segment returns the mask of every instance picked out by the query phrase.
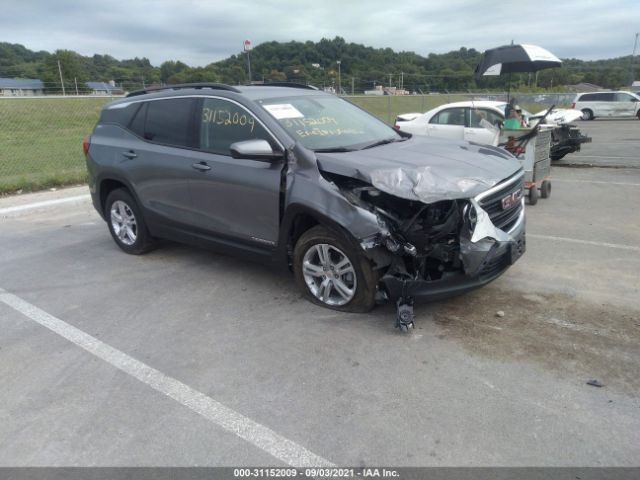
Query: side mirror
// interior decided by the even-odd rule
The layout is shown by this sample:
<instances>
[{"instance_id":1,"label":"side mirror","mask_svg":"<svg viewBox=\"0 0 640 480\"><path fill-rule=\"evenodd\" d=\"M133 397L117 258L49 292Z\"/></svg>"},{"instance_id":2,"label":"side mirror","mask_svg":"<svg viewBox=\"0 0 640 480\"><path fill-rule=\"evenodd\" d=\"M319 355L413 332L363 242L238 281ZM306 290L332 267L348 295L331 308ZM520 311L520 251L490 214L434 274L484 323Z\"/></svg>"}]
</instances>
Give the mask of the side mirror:
<instances>
[{"instance_id":1,"label":"side mirror","mask_svg":"<svg viewBox=\"0 0 640 480\"><path fill-rule=\"evenodd\" d=\"M266 140L260 139L256 139L250 140L236 142L230 145L230 152L232 157L236 159L248 159L262 161L271 161L282 157L282 152L274 151L271 146Z\"/></svg>"}]
</instances>

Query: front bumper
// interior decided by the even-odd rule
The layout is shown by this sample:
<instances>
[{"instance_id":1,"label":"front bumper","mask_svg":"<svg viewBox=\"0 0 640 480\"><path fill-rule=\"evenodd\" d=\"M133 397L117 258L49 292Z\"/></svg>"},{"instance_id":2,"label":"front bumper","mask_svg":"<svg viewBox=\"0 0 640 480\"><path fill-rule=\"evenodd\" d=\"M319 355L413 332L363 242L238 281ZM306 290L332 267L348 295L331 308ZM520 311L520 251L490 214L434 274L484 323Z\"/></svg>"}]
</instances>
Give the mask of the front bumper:
<instances>
[{"instance_id":1,"label":"front bumper","mask_svg":"<svg viewBox=\"0 0 640 480\"><path fill-rule=\"evenodd\" d=\"M508 233L510 240L502 241L484 239L481 247L472 254L484 256L477 260L477 267L474 272L447 272L438 280L413 279L407 280L391 275L384 275L380 280L391 300L395 300L401 297L412 297L419 300L434 301L456 296L484 286L497 278L522 256L526 249L524 209L520 218Z\"/></svg>"}]
</instances>

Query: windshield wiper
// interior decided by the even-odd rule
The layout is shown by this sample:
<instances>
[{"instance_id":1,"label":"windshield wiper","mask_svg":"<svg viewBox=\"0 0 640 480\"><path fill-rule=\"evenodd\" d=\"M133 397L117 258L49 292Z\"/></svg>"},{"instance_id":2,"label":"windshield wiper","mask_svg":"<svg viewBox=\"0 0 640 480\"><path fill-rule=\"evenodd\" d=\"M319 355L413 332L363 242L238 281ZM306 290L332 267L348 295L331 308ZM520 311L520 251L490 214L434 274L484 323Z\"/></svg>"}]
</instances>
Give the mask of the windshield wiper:
<instances>
[{"instance_id":1,"label":"windshield wiper","mask_svg":"<svg viewBox=\"0 0 640 480\"><path fill-rule=\"evenodd\" d=\"M367 149L391 143L404 141L408 139L406 138L387 138L389 139L384 139L365 146L360 149L364 150L362 149Z\"/></svg>"}]
</instances>

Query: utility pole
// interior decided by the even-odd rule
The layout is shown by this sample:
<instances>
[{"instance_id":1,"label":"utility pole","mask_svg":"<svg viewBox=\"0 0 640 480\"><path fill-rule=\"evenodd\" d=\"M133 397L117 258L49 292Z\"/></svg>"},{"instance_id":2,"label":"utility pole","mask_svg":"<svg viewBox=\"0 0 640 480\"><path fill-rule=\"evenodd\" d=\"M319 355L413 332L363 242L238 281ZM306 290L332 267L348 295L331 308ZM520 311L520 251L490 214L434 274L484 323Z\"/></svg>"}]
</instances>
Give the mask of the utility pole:
<instances>
[{"instance_id":1,"label":"utility pole","mask_svg":"<svg viewBox=\"0 0 640 480\"><path fill-rule=\"evenodd\" d=\"M391 87L392 79L392 75L390 72L389 77L388 89L389 88Z\"/></svg>"},{"instance_id":2,"label":"utility pole","mask_svg":"<svg viewBox=\"0 0 640 480\"><path fill-rule=\"evenodd\" d=\"M78 90L77 79L78 78L74 77L74 82L75 86L76 96L79 96Z\"/></svg>"},{"instance_id":3,"label":"utility pole","mask_svg":"<svg viewBox=\"0 0 640 480\"><path fill-rule=\"evenodd\" d=\"M336 62L338 66L338 90L337 94L340 95L341 91L341 60L337 60Z\"/></svg>"},{"instance_id":4,"label":"utility pole","mask_svg":"<svg viewBox=\"0 0 640 480\"><path fill-rule=\"evenodd\" d=\"M63 94L64 97L66 95L64 83L62 74L61 67L59 59L58 58L57 62L60 78Z\"/></svg>"},{"instance_id":5,"label":"utility pole","mask_svg":"<svg viewBox=\"0 0 640 480\"><path fill-rule=\"evenodd\" d=\"M403 84L404 86L403 80L404 72L401 71L400 89L401 90L403 90Z\"/></svg>"},{"instance_id":6,"label":"utility pole","mask_svg":"<svg viewBox=\"0 0 640 480\"><path fill-rule=\"evenodd\" d=\"M635 35L635 39L633 51L630 61L629 74L629 85L630 87L635 79L635 78L633 66L634 64L634 60L636 53L638 42L638 40L640 33L636 33Z\"/></svg>"},{"instance_id":7,"label":"utility pole","mask_svg":"<svg viewBox=\"0 0 640 480\"><path fill-rule=\"evenodd\" d=\"M352 76L351 83L351 95L354 95L354 89L355 77Z\"/></svg>"}]
</instances>

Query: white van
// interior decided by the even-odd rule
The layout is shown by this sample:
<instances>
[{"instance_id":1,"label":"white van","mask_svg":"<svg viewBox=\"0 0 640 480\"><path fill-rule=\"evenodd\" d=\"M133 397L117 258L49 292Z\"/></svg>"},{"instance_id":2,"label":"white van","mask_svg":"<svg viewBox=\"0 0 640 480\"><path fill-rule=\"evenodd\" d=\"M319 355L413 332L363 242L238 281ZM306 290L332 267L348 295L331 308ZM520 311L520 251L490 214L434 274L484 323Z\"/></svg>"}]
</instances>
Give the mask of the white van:
<instances>
[{"instance_id":1,"label":"white van","mask_svg":"<svg viewBox=\"0 0 640 480\"><path fill-rule=\"evenodd\" d=\"M602 92L584 93L578 94L572 104L572 108L582 110L582 120L592 120L597 117L636 117L640 120L640 97L634 93L627 91L613 91L611 92Z\"/></svg>"}]
</instances>

